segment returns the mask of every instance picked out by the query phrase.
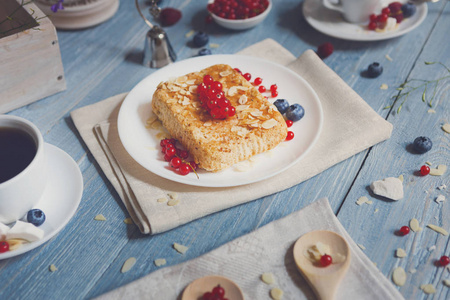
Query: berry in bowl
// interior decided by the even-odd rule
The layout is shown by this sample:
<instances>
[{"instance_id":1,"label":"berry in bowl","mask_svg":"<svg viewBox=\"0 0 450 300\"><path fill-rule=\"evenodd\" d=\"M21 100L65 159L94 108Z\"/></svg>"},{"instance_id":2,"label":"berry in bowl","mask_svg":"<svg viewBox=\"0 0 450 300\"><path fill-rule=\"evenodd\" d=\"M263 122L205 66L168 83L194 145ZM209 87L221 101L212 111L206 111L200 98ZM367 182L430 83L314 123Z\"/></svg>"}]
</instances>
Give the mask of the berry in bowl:
<instances>
[{"instance_id":1,"label":"berry in bowl","mask_svg":"<svg viewBox=\"0 0 450 300\"><path fill-rule=\"evenodd\" d=\"M270 0L210 0L207 8L215 22L219 25L225 28L235 30L243 30L252 28L262 22L267 16L272 8L272 4Z\"/></svg>"}]
</instances>

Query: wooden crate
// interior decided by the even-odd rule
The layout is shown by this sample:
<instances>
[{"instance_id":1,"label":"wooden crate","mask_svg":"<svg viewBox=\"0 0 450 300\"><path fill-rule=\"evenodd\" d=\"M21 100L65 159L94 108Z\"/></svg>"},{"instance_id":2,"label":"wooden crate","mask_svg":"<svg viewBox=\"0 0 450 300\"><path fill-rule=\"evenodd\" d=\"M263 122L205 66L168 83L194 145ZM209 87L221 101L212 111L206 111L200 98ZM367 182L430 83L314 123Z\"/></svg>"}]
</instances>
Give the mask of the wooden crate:
<instances>
[{"instance_id":1,"label":"wooden crate","mask_svg":"<svg viewBox=\"0 0 450 300\"><path fill-rule=\"evenodd\" d=\"M21 7L22 0L0 0L0 113L4 113L28 104L66 89L66 85L56 30L49 19L45 16L39 8L31 2ZM15 11L11 21L1 22Z\"/></svg>"}]
</instances>

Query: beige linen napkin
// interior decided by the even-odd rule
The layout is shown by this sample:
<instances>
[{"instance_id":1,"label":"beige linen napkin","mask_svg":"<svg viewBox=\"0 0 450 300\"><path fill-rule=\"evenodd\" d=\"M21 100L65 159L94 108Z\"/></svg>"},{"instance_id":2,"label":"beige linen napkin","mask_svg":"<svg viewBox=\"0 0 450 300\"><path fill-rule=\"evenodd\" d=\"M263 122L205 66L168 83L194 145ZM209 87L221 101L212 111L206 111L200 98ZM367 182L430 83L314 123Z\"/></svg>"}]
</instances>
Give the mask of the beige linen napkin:
<instances>
[{"instance_id":1,"label":"beige linen napkin","mask_svg":"<svg viewBox=\"0 0 450 300\"><path fill-rule=\"evenodd\" d=\"M324 111L324 122L322 132L318 141L307 155L293 167L272 178L259 182L242 186L225 188L209 188L190 186L170 181L148 171L138 164L126 151L120 141L117 130L117 115L126 94L117 95L95 104L78 109L70 114L81 136L104 172L120 196L131 216L142 232L154 234L166 231L206 215L281 191L304 181L363 150L389 138L393 126L382 118L361 98L311 50L307 51L297 59L287 50L270 38L239 52L239 54L257 56L285 65L302 76L309 83L319 96ZM174 207L156 202L158 198L164 197L173 192L177 193L180 203Z\"/></svg>"},{"instance_id":2,"label":"beige linen napkin","mask_svg":"<svg viewBox=\"0 0 450 300\"><path fill-rule=\"evenodd\" d=\"M298 238L304 234L314 230L328 230L336 232L345 238L351 249L351 260L349 269L337 291L336 300L343 299L385 299L404 299L398 291L374 265L355 243L348 234L335 216L325 197L314 202L308 206L281 219L270 223L253 232L239 238L195 259L156 271L151 274L99 297L99 299L176 299L190 282L198 278L209 275L219 275L227 277L239 285L245 295L245 299L269 299L268 295L271 288L278 287L284 291L283 299L314 299L313 293L297 270L292 253L293 245ZM272 273L276 279L276 283L268 285L261 281L261 275L266 272Z\"/></svg>"}]
</instances>

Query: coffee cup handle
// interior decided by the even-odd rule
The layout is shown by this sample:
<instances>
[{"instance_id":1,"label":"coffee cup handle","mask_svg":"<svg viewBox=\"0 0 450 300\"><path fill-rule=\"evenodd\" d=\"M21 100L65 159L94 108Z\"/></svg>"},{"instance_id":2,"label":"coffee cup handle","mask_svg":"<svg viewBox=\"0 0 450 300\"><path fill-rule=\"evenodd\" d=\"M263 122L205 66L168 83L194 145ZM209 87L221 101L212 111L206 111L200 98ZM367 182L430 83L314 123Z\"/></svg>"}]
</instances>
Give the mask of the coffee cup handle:
<instances>
[{"instance_id":1,"label":"coffee cup handle","mask_svg":"<svg viewBox=\"0 0 450 300\"><path fill-rule=\"evenodd\" d=\"M331 0L322 0L323 5L327 8L332 10L336 10L342 13L343 11L343 9L339 0L337 3L333 3L329 1Z\"/></svg>"}]
</instances>

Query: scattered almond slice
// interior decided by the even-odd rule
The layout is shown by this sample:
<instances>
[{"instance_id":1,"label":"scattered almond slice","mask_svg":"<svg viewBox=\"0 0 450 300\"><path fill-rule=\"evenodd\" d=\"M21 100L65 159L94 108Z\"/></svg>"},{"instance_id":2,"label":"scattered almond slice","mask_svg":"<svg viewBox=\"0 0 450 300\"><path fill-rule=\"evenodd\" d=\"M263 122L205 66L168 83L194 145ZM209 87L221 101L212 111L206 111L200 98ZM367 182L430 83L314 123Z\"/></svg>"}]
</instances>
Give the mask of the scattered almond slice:
<instances>
[{"instance_id":1,"label":"scattered almond slice","mask_svg":"<svg viewBox=\"0 0 450 300\"><path fill-rule=\"evenodd\" d=\"M361 244L357 244L358 246L359 247L363 250L367 249Z\"/></svg>"},{"instance_id":2,"label":"scattered almond slice","mask_svg":"<svg viewBox=\"0 0 450 300\"><path fill-rule=\"evenodd\" d=\"M223 71L218 74L222 77L225 77L233 73L231 72L233 71L226 70L228 71Z\"/></svg>"},{"instance_id":3,"label":"scattered almond slice","mask_svg":"<svg viewBox=\"0 0 450 300\"><path fill-rule=\"evenodd\" d=\"M442 185L437 187L438 190L443 190L447 188L448 187L444 184L442 184Z\"/></svg>"},{"instance_id":4,"label":"scattered almond slice","mask_svg":"<svg viewBox=\"0 0 450 300\"><path fill-rule=\"evenodd\" d=\"M432 166L432 163L428 161L427 161L424 163L430 166Z\"/></svg>"},{"instance_id":5,"label":"scattered almond slice","mask_svg":"<svg viewBox=\"0 0 450 300\"><path fill-rule=\"evenodd\" d=\"M52 263L49 267L49 271L52 272L54 272L58 270L56 266L53 264Z\"/></svg>"},{"instance_id":6,"label":"scattered almond slice","mask_svg":"<svg viewBox=\"0 0 450 300\"><path fill-rule=\"evenodd\" d=\"M163 197L161 198L159 198L158 197L157 202L162 203L167 201L167 199Z\"/></svg>"},{"instance_id":7,"label":"scattered almond slice","mask_svg":"<svg viewBox=\"0 0 450 300\"><path fill-rule=\"evenodd\" d=\"M403 175L399 175L398 178L403 184L404 181L404 176Z\"/></svg>"},{"instance_id":8,"label":"scattered almond slice","mask_svg":"<svg viewBox=\"0 0 450 300\"><path fill-rule=\"evenodd\" d=\"M396 253L396 257L401 258L406 257L407 255L406 251L405 250L401 248L397 248Z\"/></svg>"},{"instance_id":9,"label":"scattered almond slice","mask_svg":"<svg viewBox=\"0 0 450 300\"><path fill-rule=\"evenodd\" d=\"M444 202L446 199L444 195L438 195L435 200L437 203Z\"/></svg>"},{"instance_id":10,"label":"scattered almond slice","mask_svg":"<svg viewBox=\"0 0 450 300\"><path fill-rule=\"evenodd\" d=\"M283 296L284 292L281 289L277 288L273 288L272 290L271 288L270 295L273 300L281 300Z\"/></svg>"},{"instance_id":11,"label":"scattered almond slice","mask_svg":"<svg viewBox=\"0 0 450 300\"><path fill-rule=\"evenodd\" d=\"M178 199L178 194L176 192L172 192L167 194L171 199Z\"/></svg>"},{"instance_id":12,"label":"scattered almond slice","mask_svg":"<svg viewBox=\"0 0 450 300\"><path fill-rule=\"evenodd\" d=\"M158 259L154 260L154 262L155 266L159 267L165 265L167 263L166 260L167 259Z\"/></svg>"},{"instance_id":13,"label":"scattered almond slice","mask_svg":"<svg viewBox=\"0 0 450 300\"><path fill-rule=\"evenodd\" d=\"M127 225L133 224L133 222L131 218L126 218L126 220L125 218L123 222L126 224L129 224Z\"/></svg>"},{"instance_id":14,"label":"scattered almond slice","mask_svg":"<svg viewBox=\"0 0 450 300\"><path fill-rule=\"evenodd\" d=\"M445 279L447 280L443 280L444 285L448 287L450 287L450 279Z\"/></svg>"},{"instance_id":15,"label":"scattered almond slice","mask_svg":"<svg viewBox=\"0 0 450 300\"><path fill-rule=\"evenodd\" d=\"M218 48L221 46L218 44L214 43L210 43L209 47L210 45L210 48Z\"/></svg>"},{"instance_id":16,"label":"scattered almond slice","mask_svg":"<svg viewBox=\"0 0 450 300\"><path fill-rule=\"evenodd\" d=\"M422 285L421 284L420 289L422 289L425 294L432 294L436 293L436 291L433 285L429 284L425 284L427 285Z\"/></svg>"},{"instance_id":17,"label":"scattered almond slice","mask_svg":"<svg viewBox=\"0 0 450 300\"><path fill-rule=\"evenodd\" d=\"M331 255L332 257L332 264L338 264L344 262L346 258L346 256L339 253L336 253Z\"/></svg>"},{"instance_id":18,"label":"scattered almond slice","mask_svg":"<svg viewBox=\"0 0 450 300\"><path fill-rule=\"evenodd\" d=\"M379 209L377 209L379 208L375 209L374 214L378 213Z\"/></svg>"},{"instance_id":19,"label":"scattered almond slice","mask_svg":"<svg viewBox=\"0 0 450 300\"><path fill-rule=\"evenodd\" d=\"M430 252L434 251L436 248L436 246L434 245L428 248L429 253Z\"/></svg>"},{"instance_id":20,"label":"scattered almond slice","mask_svg":"<svg viewBox=\"0 0 450 300\"><path fill-rule=\"evenodd\" d=\"M387 54L386 53L385 57L387 60L392 61L394 60Z\"/></svg>"},{"instance_id":21,"label":"scattered almond slice","mask_svg":"<svg viewBox=\"0 0 450 300\"><path fill-rule=\"evenodd\" d=\"M419 221L417 219L413 218L414 219L411 219L409 224L412 231L415 232L421 231L423 229L420 226Z\"/></svg>"},{"instance_id":22,"label":"scattered almond slice","mask_svg":"<svg viewBox=\"0 0 450 300\"><path fill-rule=\"evenodd\" d=\"M368 198L364 196L363 196L359 198L358 199L356 203L358 205L362 205L364 203L368 202Z\"/></svg>"},{"instance_id":23,"label":"scattered almond slice","mask_svg":"<svg viewBox=\"0 0 450 300\"><path fill-rule=\"evenodd\" d=\"M101 221L106 221L106 218L101 214L99 214L95 216L94 219L94 220Z\"/></svg>"},{"instance_id":24,"label":"scattered almond slice","mask_svg":"<svg viewBox=\"0 0 450 300\"><path fill-rule=\"evenodd\" d=\"M167 202L168 207L169 206L175 206L179 204L181 202L177 199L173 199Z\"/></svg>"},{"instance_id":25,"label":"scattered almond slice","mask_svg":"<svg viewBox=\"0 0 450 300\"><path fill-rule=\"evenodd\" d=\"M275 279L273 274L271 273L263 273L261 276L261 280L265 283L270 285L271 284L275 283Z\"/></svg>"},{"instance_id":26,"label":"scattered almond slice","mask_svg":"<svg viewBox=\"0 0 450 300\"><path fill-rule=\"evenodd\" d=\"M414 268L413 268L408 271L412 274L414 274L418 271Z\"/></svg>"},{"instance_id":27,"label":"scattered almond slice","mask_svg":"<svg viewBox=\"0 0 450 300\"><path fill-rule=\"evenodd\" d=\"M121 269L121 273L125 273L129 271L134 266L136 262L136 258L134 257L129 257L124 263Z\"/></svg>"},{"instance_id":28,"label":"scattered almond slice","mask_svg":"<svg viewBox=\"0 0 450 300\"><path fill-rule=\"evenodd\" d=\"M208 127L210 127L212 125L212 121L206 121L203 125L203 126Z\"/></svg>"},{"instance_id":29,"label":"scattered almond slice","mask_svg":"<svg viewBox=\"0 0 450 300\"><path fill-rule=\"evenodd\" d=\"M373 204L373 201L370 200L366 202L366 204L371 205Z\"/></svg>"},{"instance_id":30,"label":"scattered almond slice","mask_svg":"<svg viewBox=\"0 0 450 300\"><path fill-rule=\"evenodd\" d=\"M426 226L433 230L445 236L448 236L448 232L444 229L443 228L432 224L429 224Z\"/></svg>"},{"instance_id":31,"label":"scattered almond slice","mask_svg":"<svg viewBox=\"0 0 450 300\"><path fill-rule=\"evenodd\" d=\"M185 34L185 37L188 38L192 36L193 34L194 36L195 31L193 30L191 30Z\"/></svg>"},{"instance_id":32,"label":"scattered almond slice","mask_svg":"<svg viewBox=\"0 0 450 300\"><path fill-rule=\"evenodd\" d=\"M8 239L7 241L9 245L9 251L13 251L18 249L22 247L27 241L20 239Z\"/></svg>"},{"instance_id":33,"label":"scattered almond slice","mask_svg":"<svg viewBox=\"0 0 450 300\"><path fill-rule=\"evenodd\" d=\"M185 254L189 248L183 245L176 243L174 243L173 246L174 249L181 254Z\"/></svg>"},{"instance_id":34,"label":"scattered almond slice","mask_svg":"<svg viewBox=\"0 0 450 300\"><path fill-rule=\"evenodd\" d=\"M435 176L439 176L443 175L446 171L447 170L447 166L445 165L438 165L438 166L435 170L434 168L430 168L430 173L428 174Z\"/></svg>"},{"instance_id":35,"label":"scattered almond slice","mask_svg":"<svg viewBox=\"0 0 450 300\"><path fill-rule=\"evenodd\" d=\"M388 89L388 85L386 84L382 84L380 87L381 90L387 90Z\"/></svg>"},{"instance_id":36,"label":"scattered almond slice","mask_svg":"<svg viewBox=\"0 0 450 300\"><path fill-rule=\"evenodd\" d=\"M393 282L398 286L402 286L405 284L407 277L407 276L403 268L402 267L398 267L393 271L392 278Z\"/></svg>"},{"instance_id":37,"label":"scattered almond slice","mask_svg":"<svg viewBox=\"0 0 450 300\"><path fill-rule=\"evenodd\" d=\"M443 131L447 132L445 133L450 133L450 124L448 123L445 124L441 127Z\"/></svg>"}]
</instances>

